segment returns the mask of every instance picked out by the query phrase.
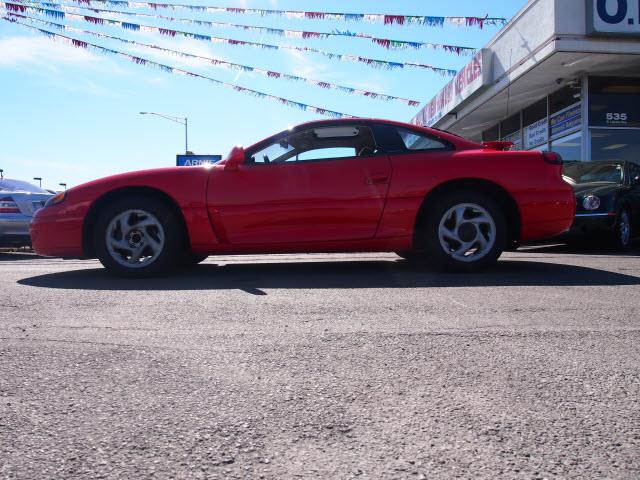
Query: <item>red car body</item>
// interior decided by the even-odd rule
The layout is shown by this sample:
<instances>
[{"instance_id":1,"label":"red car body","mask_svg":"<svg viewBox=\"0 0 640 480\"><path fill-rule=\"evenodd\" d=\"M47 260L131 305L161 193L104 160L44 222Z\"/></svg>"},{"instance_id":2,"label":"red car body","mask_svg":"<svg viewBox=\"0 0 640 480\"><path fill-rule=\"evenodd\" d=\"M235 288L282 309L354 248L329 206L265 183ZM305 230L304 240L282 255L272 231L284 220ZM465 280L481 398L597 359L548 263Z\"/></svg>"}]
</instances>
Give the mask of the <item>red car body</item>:
<instances>
[{"instance_id":1,"label":"red car body","mask_svg":"<svg viewBox=\"0 0 640 480\"><path fill-rule=\"evenodd\" d=\"M569 229L575 213L575 198L571 187L561 179L561 162L549 162L541 152L499 151L438 130L389 121L357 119L313 122L296 127L295 131L317 127L352 125L402 128L438 139L451 147L444 150L424 151L381 151L365 157L274 163L267 165L246 164L244 150L235 149L229 158L213 166L164 168L120 174L93 181L68 190L64 201L38 211L31 225L32 244L36 252L43 255L71 258L89 258L94 256L90 231L100 205L127 192L148 192L164 196L177 206L183 218L193 254L221 254L358 251L407 251L412 248L417 219L421 211L428 213L430 196L463 187L481 186L508 209L513 243L553 237ZM247 148L246 153L266 143L268 139Z\"/></svg>"}]
</instances>

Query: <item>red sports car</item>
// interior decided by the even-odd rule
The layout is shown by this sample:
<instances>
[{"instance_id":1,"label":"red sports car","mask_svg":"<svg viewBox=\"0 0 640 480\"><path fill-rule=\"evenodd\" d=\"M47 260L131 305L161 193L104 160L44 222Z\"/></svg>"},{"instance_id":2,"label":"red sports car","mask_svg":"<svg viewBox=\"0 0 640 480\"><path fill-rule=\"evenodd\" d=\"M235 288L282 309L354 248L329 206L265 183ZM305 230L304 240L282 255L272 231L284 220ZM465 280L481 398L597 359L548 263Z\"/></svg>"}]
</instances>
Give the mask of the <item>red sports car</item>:
<instances>
[{"instance_id":1,"label":"red sports car","mask_svg":"<svg viewBox=\"0 0 640 480\"><path fill-rule=\"evenodd\" d=\"M575 213L575 196L570 186L561 179L561 158L554 153L501 151L499 142L481 145L442 131L396 122L371 119L342 119L307 123L267 138L246 149L236 146L225 160L211 166L165 168L121 174L82 184L52 198L35 216L30 228L33 246L38 254L71 258L98 258L106 268L122 276L148 276L163 273L180 264L197 263L209 255L302 252L394 252L409 260L452 271L475 271L494 263L503 250L521 242L555 236L569 229Z\"/></svg>"}]
</instances>

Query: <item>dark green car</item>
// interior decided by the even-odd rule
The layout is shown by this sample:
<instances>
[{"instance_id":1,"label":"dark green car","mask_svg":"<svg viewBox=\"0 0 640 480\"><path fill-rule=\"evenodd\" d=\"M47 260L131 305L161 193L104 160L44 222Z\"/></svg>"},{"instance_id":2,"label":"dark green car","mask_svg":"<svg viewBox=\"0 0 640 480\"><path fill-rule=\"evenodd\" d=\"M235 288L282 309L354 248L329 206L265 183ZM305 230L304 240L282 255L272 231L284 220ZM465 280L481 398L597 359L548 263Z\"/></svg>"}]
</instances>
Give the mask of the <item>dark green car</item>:
<instances>
[{"instance_id":1,"label":"dark green car","mask_svg":"<svg viewBox=\"0 0 640 480\"><path fill-rule=\"evenodd\" d=\"M597 242L607 242L614 247L622 249L628 248L636 236L640 235L640 164L628 162L593 161L595 162L565 162L563 169L563 177L574 189L577 203L575 219L568 237L573 240L593 240Z\"/></svg>"}]
</instances>

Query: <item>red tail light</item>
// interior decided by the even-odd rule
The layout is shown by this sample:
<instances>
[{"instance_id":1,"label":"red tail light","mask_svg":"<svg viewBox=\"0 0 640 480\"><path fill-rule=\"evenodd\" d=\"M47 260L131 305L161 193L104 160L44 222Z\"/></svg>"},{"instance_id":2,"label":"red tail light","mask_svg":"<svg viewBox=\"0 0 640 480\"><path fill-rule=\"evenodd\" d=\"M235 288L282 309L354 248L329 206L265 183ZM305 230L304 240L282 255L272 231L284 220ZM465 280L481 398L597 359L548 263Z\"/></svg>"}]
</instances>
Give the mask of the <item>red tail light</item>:
<instances>
[{"instance_id":1,"label":"red tail light","mask_svg":"<svg viewBox=\"0 0 640 480\"><path fill-rule=\"evenodd\" d=\"M542 154L545 162L551 164L558 165L562 165L563 163L562 157L557 153L553 152L543 152Z\"/></svg>"},{"instance_id":2,"label":"red tail light","mask_svg":"<svg viewBox=\"0 0 640 480\"><path fill-rule=\"evenodd\" d=\"M4 197L0 199L0 213L19 213L20 211L17 205L11 197Z\"/></svg>"}]
</instances>

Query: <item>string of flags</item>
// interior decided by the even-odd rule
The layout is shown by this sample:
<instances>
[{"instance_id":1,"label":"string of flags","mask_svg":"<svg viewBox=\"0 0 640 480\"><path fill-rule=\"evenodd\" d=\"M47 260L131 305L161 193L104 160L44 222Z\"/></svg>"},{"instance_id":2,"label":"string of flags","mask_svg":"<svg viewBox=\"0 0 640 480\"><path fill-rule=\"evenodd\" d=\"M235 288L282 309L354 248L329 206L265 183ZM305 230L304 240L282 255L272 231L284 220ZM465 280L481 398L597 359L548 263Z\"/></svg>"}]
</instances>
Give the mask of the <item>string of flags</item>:
<instances>
[{"instance_id":1,"label":"string of flags","mask_svg":"<svg viewBox=\"0 0 640 480\"><path fill-rule=\"evenodd\" d=\"M116 50L104 47L68 36L62 35L21 22L14 17L7 16L3 16L2 19L9 22L18 24L38 32L54 41L72 46L105 54L117 56L123 58L136 64L158 69L166 73L191 77L198 78L232 90L259 98L275 101L283 105L301 110L334 118L354 118L354 116L342 113L276 96L230 83L182 69L170 66Z\"/></svg>"},{"instance_id":2,"label":"string of flags","mask_svg":"<svg viewBox=\"0 0 640 480\"><path fill-rule=\"evenodd\" d=\"M218 66L246 72L253 72L271 78L281 79L306 83L310 85L326 89L331 89L343 92L386 101L396 100L409 106L419 106L419 101L381 93L348 87L337 84L307 78L231 62L220 59L213 58L161 47L157 45L144 43L92 31L77 28L66 25L27 16L7 11L7 17L31 21L50 27L75 33L89 35L101 38L113 40L132 45L164 52L179 57L200 60L208 66Z\"/></svg>"},{"instance_id":3,"label":"string of flags","mask_svg":"<svg viewBox=\"0 0 640 480\"><path fill-rule=\"evenodd\" d=\"M476 49L471 47L423 42L399 40L377 37L359 32L335 30L331 32L324 32L291 30L249 25L235 24L223 22L214 22L196 19L171 17L141 13L72 6L65 4L37 1L28 5L18 4L12 5L21 5L27 8L40 8L31 5L34 3L61 11L71 15L79 9L88 10L99 14L108 13L119 15L148 18L189 24L211 28L222 27L229 27L287 37L291 38L314 39L325 39L333 37L341 37L365 39L370 40L375 44L387 49L403 49L408 48L442 50L455 53L459 55L463 54L467 55L475 53ZM112 22L112 20L102 18L103 22Z\"/></svg>"},{"instance_id":4,"label":"string of flags","mask_svg":"<svg viewBox=\"0 0 640 480\"><path fill-rule=\"evenodd\" d=\"M441 27L446 24L457 26L477 27L482 28L487 25L496 26L506 25L507 20L501 17L449 16L433 16L397 15L374 13L346 13L311 11L268 9L242 8L199 5L191 5L172 3L160 3L119 0L71 0L76 3L85 5L98 4L119 8L189 10L194 12L215 13L250 14L263 16L283 16L290 19L325 20L380 23L387 25L420 25L430 27Z\"/></svg>"},{"instance_id":5,"label":"string of flags","mask_svg":"<svg viewBox=\"0 0 640 480\"><path fill-rule=\"evenodd\" d=\"M195 33L115 20L63 12L58 10L47 9L0 1L0 7L4 6L9 11L16 13L33 13L57 19L67 19L86 22L96 25L105 25L118 27L127 30L149 32L172 37L178 36L207 42L224 43L234 46L247 46L273 50L291 50L306 53L318 54L334 60L363 63L373 68L394 69L401 69L407 67L412 67L426 69L444 75L450 76L456 74L455 70L441 68L414 62L394 62L347 54L338 54L310 47L305 47L286 45L276 45L245 41L199 34Z\"/></svg>"}]
</instances>

